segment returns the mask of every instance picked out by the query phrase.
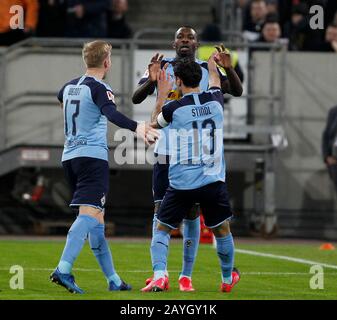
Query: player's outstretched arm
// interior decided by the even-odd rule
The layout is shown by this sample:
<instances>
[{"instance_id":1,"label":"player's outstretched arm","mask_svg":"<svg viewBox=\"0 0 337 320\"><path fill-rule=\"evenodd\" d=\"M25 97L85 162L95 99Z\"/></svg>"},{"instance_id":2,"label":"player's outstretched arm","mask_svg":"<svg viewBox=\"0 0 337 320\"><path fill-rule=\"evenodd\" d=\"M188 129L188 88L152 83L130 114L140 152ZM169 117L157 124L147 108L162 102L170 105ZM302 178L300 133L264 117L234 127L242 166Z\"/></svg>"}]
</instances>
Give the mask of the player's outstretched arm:
<instances>
[{"instance_id":1,"label":"player's outstretched arm","mask_svg":"<svg viewBox=\"0 0 337 320\"><path fill-rule=\"evenodd\" d=\"M159 129L164 127L158 123L158 115L160 114L163 107L165 103L165 99L157 99L156 103L155 108L151 116L151 126L156 129Z\"/></svg>"},{"instance_id":2,"label":"player's outstretched arm","mask_svg":"<svg viewBox=\"0 0 337 320\"><path fill-rule=\"evenodd\" d=\"M137 126L136 133L137 136L144 140L147 145L150 145L154 143L159 137L159 133L150 123L146 122L139 122Z\"/></svg>"},{"instance_id":3,"label":"player's outstretched arm","mask_svg":"<svg viewBox=\"0 0 337 320\"><path fill-rule=\"evenodd\" d=\"M236 72L233 68L231 62L231 56L229 51L225 48L223 44L216 46L216 48L218 52L215 56L215 61L217 64L225 69L227 76L227 80L221 80L221 88L223 92L224 93L228 93L234 96L241 96L243 91L242 85L241 81Z\"/></svg>"},{"instance_id":4,"label":"player's outstretched arm","mask_svg":"<svg viewBox=\"0 0 337 320\"><path fill-rule=\"evenodd\" d=\"M116 125L121 128L127 129L131 131L136 133L136 135L140 137L147 142L146 136L149 132L153 131L152 134L154 137L160 135L147 123L139 123L131 119L117 110L113 93L111 90L102 84L98 84L96 87L92 88L91 93L93 101L97 106L100 110L102 114L106 116L108 120Z\"/></svg>"},{"instance_id":5,"label":"player's outstretched arm","mask_svg":"<svg viewBox=\"0 0 337 320\"><path fill-rule=\"evenodd\" d=\"M129 118L123 114L116 110L116 106L109 104L105 104L101 109L102 113L107 117L109 121L121 128L128 129L131 131L135 132L137 136L144 140L148 144L154 143L152 142L159 137L159 133L147 122L137 122ZM151 136L151 140L147 138Z\"/></svg>"},{"instance_id":6,"label":"player's outstretched arm","mask_svg":"<svg viewBox=\"0 0 337 320\"><path fill-rule=\"evenodd\" d=\"M161 63L164 56L158 53L154 56L153 56L148 67L148 78L144 83L140 84L136 90L133 94L132 98L132 102L135 104L139 104L145 100L147 96L153 93L155 89L156 85L156 80L157 82L156 76L161 67Z\"/></svg>"}]
</instances>

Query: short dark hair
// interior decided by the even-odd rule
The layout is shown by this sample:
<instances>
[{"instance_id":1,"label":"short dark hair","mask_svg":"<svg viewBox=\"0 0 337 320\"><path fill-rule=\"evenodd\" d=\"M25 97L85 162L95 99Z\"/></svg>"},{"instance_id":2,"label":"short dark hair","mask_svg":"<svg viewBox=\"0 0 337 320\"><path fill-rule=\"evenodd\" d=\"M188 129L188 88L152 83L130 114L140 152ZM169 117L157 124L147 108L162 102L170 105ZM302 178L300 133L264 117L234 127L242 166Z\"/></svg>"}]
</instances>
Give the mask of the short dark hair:
<instances>
[{"instance_id":1,"label":"short dark hair","mask_svg":"<svg viewBox=\"0 0 337 320\"><path fill-rule=\"evenodd\" d=\"M187 87L194 88L198 87L202 78L202 71L200 65L194 61L193 61L189 59L180 59L175 63L174 68L174 75L180 78L185 86Z\"/></svg>"},{"instance_id":2,"label":"short dark hair","mask_svg":"<svg viewBox=\"0 0 337 320\"><path fill-rule=\"evenodd\" d=\"M196 38L197 39L198 39L198 35L194 27L188 25L185 25L181 26L176 30L175 35L175 39L177 35L177 32L181 29L189 29L193 31L194 31Z\"/></svg>"},{"instance_id":3,"label":"short dark hair","mask_svg":"<svg viewBox=\"0 0 337 320\"><path fill-rule=\"evenodd\" d=\"M178 30L181 29L191 29L195 31L195 28L193 26L189 25L183 25L179 27Z\"/></svg>"},{"instance_id":4,"label":"short dark hair","mask_svg":"<svg viewBox=\"0 0 337 320\"><path fill-rule=\"evenodd\" d=\"M268 14L266 17L265 21L263 25L263 26L270 23L270 24L274 24L275 23L279 24L279 18L277 14Z\"/></svg>"}]
</instances>

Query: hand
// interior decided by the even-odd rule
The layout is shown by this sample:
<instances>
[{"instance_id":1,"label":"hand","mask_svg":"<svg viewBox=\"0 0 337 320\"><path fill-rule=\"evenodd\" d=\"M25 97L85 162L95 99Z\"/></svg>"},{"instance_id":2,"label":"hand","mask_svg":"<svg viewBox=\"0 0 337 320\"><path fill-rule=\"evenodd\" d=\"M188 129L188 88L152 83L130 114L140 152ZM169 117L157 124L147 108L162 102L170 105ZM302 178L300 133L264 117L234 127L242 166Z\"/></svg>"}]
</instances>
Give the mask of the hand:
<instances>
[{"instance_id":1,"label":"hand","mask_svg":"<svg viewBox=\"0 0 337 320\"><path fill-rule=\"evenodd\" d=\"M327 166L328 165L336 165L337 163L337 159L331 156L328 156L326 159Z\"/></svg>"},{"instance_id":2,"label":"hand","mask_svg":"<svg viewBox=\"0 0 337 320\"><path fill-rule=\"evenodd\" d=\"M215 60L215 56L217 55L217 52L213 52L211 56L209 57L208 62L208 69L209 73L213 72L217 72L217 68Z\"/></svg>"},{"instance_id":3,"label":"hand","mask_svg":"<svg viewBox=\"0 0 337 320\"><path fill-rule=\"evenodd\" d=\"M157 121L153 121L155 122L151 122L150 125L152 128L157 129L158 129L158 125Z\"/></svg>"},{"instance_id":4,"label":"hand","mask_svg":"<svg viewBox=\"0 0 337 320\"><path fill-rule=\"evenodd\" d=\"M149 145L155 142L159 137L159 132L150 125L149 123L145 122L139 122L136 129L136 135L145 141L146 144Z\"/></svg>"},{"instance_id":5,"label":"hand","mask_svg":"<svg viewBox=\"0 0 337 320\"><path fill-rule=\"evenodd\" d=\"M166 63L163 68L164 69L159 70L157 74L157 83L158 99L163 98L165 98L166 99L170 91L172 90L173 86L173 82L169 74L166 73L166 70L168 66L168 63Z\"/></svg>"},{"instance_id":6,"label":"hand","mask_svg":"<svg viewBox=\"0 0 337 320\"><path fill-rule=\"evenodd\" d=\"M84 6L80 4L75 6L74 5L73 9L76 17L80 19L82 19L84 15Z\"/></svg>"},{"instance_id":7,"label":"hand","mask_svg":"<svg viewBox=\"0 0 337 320\"><path fill-rule=\"evenodd\" d=\"M152 57L149 65L148 66L149 78L151 82L156 82L157 78L157 74L159 70L160 72L161 66L161 62L163 58L163 55L158 53L156 53L156 55Z\"/></svg>"},{"instance_id":8,"label":"hand","mask_svg":"<svg viewBox=\"0 0 337 320\"><path fill-rule=\"evenodd\" d=\"M208 80L209 88L216 87L221 87L221 82L220 77L215 60L216 52L214 52L210 57L208 60L209 82Z\"/></svg>"},{"instance_id":9,"label":"hand","mask_svg":"<svg viewBox=\"0 0 337 320\"><path fill-rule=\"evenodd\" d=\"M217 64L225 69L233 68L232 67L231 56L229 50L225 48L223 44L219 45L214 47L217 49L218 53L216 53L214 59Z\"/></svg>"}]
</instances>

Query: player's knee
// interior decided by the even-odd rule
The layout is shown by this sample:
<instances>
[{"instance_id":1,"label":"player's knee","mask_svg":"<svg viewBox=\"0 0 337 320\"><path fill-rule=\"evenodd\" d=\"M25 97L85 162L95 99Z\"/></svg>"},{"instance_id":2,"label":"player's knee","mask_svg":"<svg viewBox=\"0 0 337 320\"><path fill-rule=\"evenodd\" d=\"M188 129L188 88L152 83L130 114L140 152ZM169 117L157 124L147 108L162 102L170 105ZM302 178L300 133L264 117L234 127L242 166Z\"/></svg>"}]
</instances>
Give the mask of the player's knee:
<instances>
[{"instance_id":1,"label":"player's knee","mask_svg":"<svg viewBox=\"0 0 337 320\"><path fill-rule=\"evenodd\" d=\"M224 221L223 223L215 228L212 229L213 233L214 233L215 237L224 237L230 234L230 225L229 221Z\"/></svg>"},{"instance_id":2,"label":"player's knee","mask_svg":"<svg viewBox=\"0 0 337 320\"><path fill-rule=\"evenodd\" d=\"M158 221L156 228L158 231L163 231L167 233L171 233L171 228L167 227L169 226L164 225L159 222Z\"/></svg>"},{"instance_id":3,"label":"player's knee","mask_svg":"<svg viewBox=\"0 0 337 320\"><path fill-rule=\"evenodd\" d=\"M97 219L100 224L104 224L104 209L102 212L102 210L87 206L80 206L79 211L79 215L86 215L94 218Z\"/></svg>"},{"instance_id":4,"label":"player's knee","mask_svg":"<svg viewBox=\"0 0 337 320\"><path fill-rule=\"evenodd\" d=\"M154 214L156 214L159 210L161 203L161 201L158 201L154 203Z\"/></svg>"}]
</instances>

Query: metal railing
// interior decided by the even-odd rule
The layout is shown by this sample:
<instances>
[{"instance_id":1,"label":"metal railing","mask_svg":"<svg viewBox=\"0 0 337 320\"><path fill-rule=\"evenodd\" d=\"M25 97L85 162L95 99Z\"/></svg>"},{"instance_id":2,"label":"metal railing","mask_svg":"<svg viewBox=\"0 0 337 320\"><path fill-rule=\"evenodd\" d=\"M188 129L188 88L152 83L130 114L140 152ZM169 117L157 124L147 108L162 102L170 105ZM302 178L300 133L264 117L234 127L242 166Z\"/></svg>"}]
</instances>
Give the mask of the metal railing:
<instances>
[{"instance_id":1,"label":"metal railing","mask_svg":"<svg viewBox=\"0 0 337 320\"><path fill-rule=\"evenodd\" d=\"M79 54L83 43L89 39L67 39L31 38L25 40L10 47L0 53L0 88L0 107L1 139L0 150L10 147L8 144L6 125L6 119L10 113L20 108L30 105L35 101L40 105L51 105L56 92L36 91L23 91L13 96L8 96L6 88L7 68L8 64L28 54L45 54L52 55ZM270 78L269 91L264 94L256 94L249 89L246 95L240 97L252 103L258 100L265 100L270 108L268 124L264 127L268 129L264 131L268 135L275 133L275 126L281 127L285 111L285 68L279 68L279 72L277 72L276 53L281 55L280 63L285 65L287 48L286 43L279 42L274 44L256 43L249 43L243 40L240 43L236 41L230 43L228 42L224 44L229 48L244 49L250 51L256 49L268 49L270 53ZM121 60L120 87L120 91L115 93L120 99L119 103L121 110L132 116L133 111L131 99L133 89L134 59L136 49L153 47L170 48L170 44L167 40L160 39L161 35L173 35L172 30L144 29L137 32L133 39L125 40L119 40L107 39L112 45L114 49L113 54L120 56ZM248 127L231 125L229 129L233 132L243 131L247 133L257 133L258 129L252 124ZM255 67L250 59L248 71L249 74L247 78L253 78ZM150 34L157 34L157 39L143 39ZM276 90L275 85L277 76L280 77L278 82L281 86ZM234 32L232 36L238 36L238 33ZM276 110L276 104L280 105ZM56 106L58 102L54 99Z\"/></svg>"},{"instance_id":2,"label":"metal railing","mask_svg":"<svg viewBox=\"0 0 337 320\"><path fill-rule=\"evenodd\" d=\"M226 47L246 50L250 52L255 49L268 49L270 56L270 65L268 69L270 73L269 89L262 93L255 93L249 85L248 92L239 99L246 99L251 112L254 112L254 103L263 100L268 109L266 109L267 119L265 124L247 123L243 125L235 125L231 123L226 127L227 133L243 133L252 135L261 134L268 138L265 144L243 143L225 143L225 151L232 159L234 165L241 161L242 169L248 162L246 157L243 161L238 153L250 154L250 166L257 158L264 160L264 184L262 202L256 209L261 208L266 215L264 219L264 225L274 226L276 221L275 214L275 196L274 159L276 150L283 146L284 136L283 123L285 112L285 71L287 44L280 42L272 44L258 43L248 43L242 37L240 33L234 32L224 32L224 38L233 39L224 43ZM58 161L62 147L61 142L58 149L49 150L52 154L48 163L34 164L28 161L19 162L18 158L21 151L14 149L4 153L2 151L13 146L9 141L7 123L8 117L13 117L14 113L30 106L57 106L56 93L49 90L31 90L26 88L9 96L7 88L8 65L30 54L67 55L80 55L80 50L84 42L90 39L63 39L31 38L14 45L0 52L0 140L0 162L7 164L7 168L0 167L2 174L19 166L44 165L51 167L60 165ZM135 70L135 50L146 48L156 50L172 49L169 41L163 38L173 36L175 30L163 30L145 29L136 33L133 39L125 40L118 40L106 39L112 44L113 54L121 58L120 74L114 77L118 77L120 86L118 92L114 92L119 100L119 109L131 116L133 112L132 102L133 84L133 78ZM248 73L246 80L255 79L256 65L252 58L248 65ZM55 120L51 119L50 124L44 122L44 129L53 130ZM15 140L25 142L25 136L21 139L15 131ZM22 77L27 76L23 69ZM145 169L145 166L138 166L139 169ZM156 36L145 39L151 34ZM276 55L281 55L280 59L276 59ZM281 69L278 63L282 64ZM275 88L278 82L279 87ZM127 168L136 168L132 166ZM19 134L27 134L23 132Z\"/></svg>"}]
</instances>

